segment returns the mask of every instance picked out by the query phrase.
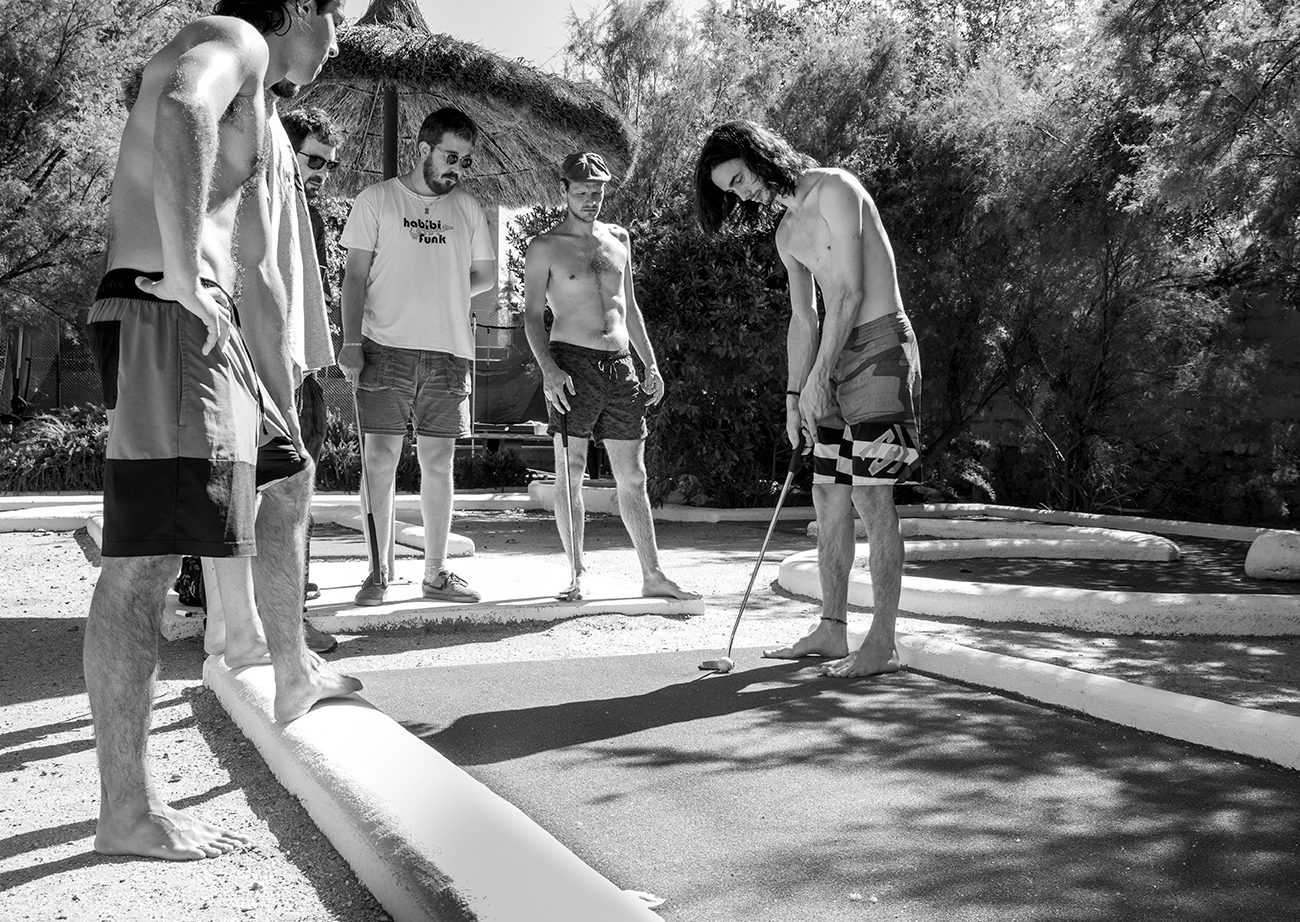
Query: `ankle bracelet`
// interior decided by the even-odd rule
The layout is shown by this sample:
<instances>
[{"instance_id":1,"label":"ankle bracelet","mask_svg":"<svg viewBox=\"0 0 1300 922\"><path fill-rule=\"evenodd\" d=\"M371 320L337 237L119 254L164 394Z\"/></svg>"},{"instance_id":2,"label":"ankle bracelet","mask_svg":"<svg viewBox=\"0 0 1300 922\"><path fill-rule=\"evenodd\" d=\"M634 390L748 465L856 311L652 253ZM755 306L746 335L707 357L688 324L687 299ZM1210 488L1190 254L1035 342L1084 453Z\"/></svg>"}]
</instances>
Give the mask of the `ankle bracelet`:
<instances>
[{"instance_id":1,"label":"ankle bracelet","mask_svg":"<svg viewBox=\"0 0 1300 922\"><path fill-rule=\"evenodd\" d=\"M825 621L829 621L842 624L847 624L847 618L843 619L826 616L821 616L820 620Z\"/></svg>"}]
</instances>

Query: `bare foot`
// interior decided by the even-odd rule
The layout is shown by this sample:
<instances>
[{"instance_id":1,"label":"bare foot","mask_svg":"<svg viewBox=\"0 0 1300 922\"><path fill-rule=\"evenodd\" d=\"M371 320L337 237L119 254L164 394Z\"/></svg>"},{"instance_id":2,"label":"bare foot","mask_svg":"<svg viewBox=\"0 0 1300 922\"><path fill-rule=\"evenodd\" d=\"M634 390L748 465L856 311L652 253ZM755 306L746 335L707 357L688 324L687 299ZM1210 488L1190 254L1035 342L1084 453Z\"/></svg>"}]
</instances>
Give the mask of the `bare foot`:
<instances>
[{"instance_id":1,"label":"bare foot","mask_svg":"<svg viewBox=\"0 0 1300 922\"><path fill-rule=\"evenodd\" d=\"M264 636L245 641L236 642L234 638L228 636L224 655L227 666L232 669L255 665L269 665L272 661Z\"/></svg>"},{"instance_id":2,"label":"bare foot","mask_svg":"<svg viewBox=\"0 0 1300 922\"><path fill-rule=\"evenodd\" d=\"M667 577L660 571L655 571L644 577L642 597L657 597L672 598L680 600L695 600L701 598L700 594L682 589L679 585Z\"/></svg>"},{"instance_id":3,"label":"bare foot","mask_svg":"<svg viewBox=\"0 0 1300 922\"><path fill-rule=\"evenodd\" d=\"M797 659L807 657L841 658L848 654L847 628L845 623L828 619L821 619L808 634L791 645L763 651L762 656L766 658L785 659Z\"/></svg>"},{"instance_id":4,"label":"bare foot","mask_svg":"<svg viewBox=\"0 0 1300 922\"><path fill-rule=\"evenodd\" d=\"M160 805L137 819L127 822L119 822L101 815L93 845L95 852L107 855L133 855L171 860L194 860L214 857L237 850L248 844L247 838L229 830L207 823L165 805Z\"/></svg>"},{"instance_id":5,"label":"bare foot","mask_svg":"<svg viewBox=\"0 0 1300 922\"><path fill-rule=\"evenodd\" d=\"M836 663L820 666L821 675L839 678L867 677L894 673L902 668L896 651L892 646L886 650L878 648L867 649L865 645L857 651Z\"/></svg>"},{"instance_id":6,"label":"bare foot","mask_svg":"<svg viewBox=\"0 0 1300 922\"><path fill-rule=\"evenodd\" d=\"M333 697L341 697L360 690L363 684L356 678L338 673L316 655L308 658L308 672L305 680L292 681L285 678L282 671L277 671L274 713L277 723L288 723L306 714L316 702Z\"/></svg>"},{"instance_id":7,"label":"bare foot","mask_svg":"<svg viewBox=\"0 0 1300 922\"><path fill-rule=\"evenodd\" d=\"M581 600L584 596L581 588L580 581L575 579L568 587L557 594L556 599L563 601L574 601Z\"/></svg>"}]
</instances>

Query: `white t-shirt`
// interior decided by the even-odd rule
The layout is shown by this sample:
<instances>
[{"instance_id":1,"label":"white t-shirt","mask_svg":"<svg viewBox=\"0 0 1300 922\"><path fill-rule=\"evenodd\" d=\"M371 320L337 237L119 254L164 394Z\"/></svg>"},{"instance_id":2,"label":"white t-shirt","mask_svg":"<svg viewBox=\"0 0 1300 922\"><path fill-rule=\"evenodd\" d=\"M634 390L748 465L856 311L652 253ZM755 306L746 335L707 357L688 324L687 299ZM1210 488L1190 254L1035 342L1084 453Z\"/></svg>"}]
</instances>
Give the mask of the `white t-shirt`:
<instances>
[{"instance_id":1,"label":"white t-shirt","mask_svg":"<svg viewBox=\"0 0 1300 922\"><path fill-rule=\"evenodd\" d=\"M397 177L366 188L356 196L340 242L345 247L373 252L367 283L361 333L375 342L394 347L440 351L472 360L475 348L471 325L470 264L475 261L496 259L493 241L483 209L471 195L457 186L444 196L422 196L408 189Z\"/></svg>"}]
</instances>

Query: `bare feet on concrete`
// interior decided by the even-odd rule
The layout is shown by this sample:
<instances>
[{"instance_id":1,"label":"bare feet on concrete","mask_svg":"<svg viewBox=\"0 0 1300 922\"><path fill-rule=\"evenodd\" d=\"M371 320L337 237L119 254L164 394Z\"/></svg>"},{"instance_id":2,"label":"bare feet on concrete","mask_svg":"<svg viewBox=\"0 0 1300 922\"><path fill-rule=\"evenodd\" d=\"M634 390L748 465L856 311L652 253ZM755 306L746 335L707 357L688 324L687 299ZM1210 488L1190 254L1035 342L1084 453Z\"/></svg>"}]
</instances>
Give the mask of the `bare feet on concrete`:
<instances>
[{"instance_id":1,"label":"bare feet on concrete","mask_svg":"<svg viewBox=\"0 0 1300 922\"><path fill-rule=\"evenodd\" d=\"M129 817L115 817L102 810L93 846L96 852L107 855L131 855L172 860L193 860L216 857L236 850L248 844L248 840L239 834L197 819L163 804L155 804L144 815Z\"/></svg>"},{"instance_id":2,"label":"bare feet on concrete","mask_svg":"<svg viewBox=\"0 0 1300 922\"><path fill-rule=\"evenodd\" d=\"M226 665L230 668L239 668L255 665L266 665L271 663L271 656L264 636L258 636L250 638L236 638L228 633L226 641L224 654Z\"/></svg>"},{"instance_id":3,"label":"bare feet on concrete","mask_svg":"<svg viewBox=\"0 0 1300 922\"><path fill-rule=\"evenodd\" d=\"M878 645L865 643L856 652L837 662L821 666L820 671L823 676L842 678L857 678L888 674L898 672L902 667L894 645Z\"/></svg>"},{"instance_id":4,"label":"bare feet on concrete","mask_svg":"<svg viewBox=\"0 0 1300 922\"><path fill-rule=\"evenodd\" d=\"M766 658L783 659L798 659L808 657L841 658L848 654L847 628L845 623L834 619L822 618L809 633L791 645L763 651L762 656Z\"/></svg>"},{"instance_id":5,"label":"bare feet on concrete","mask_svg":"<svg viewBox=\"0 0 1300 922\"><path fill-rule=\"evenodd\" d=\"M683 589L660 571L654 571L644 577L642 596L650 598L661 597L682 600L695 600L701 598L700 594Z\"/></svg>"},{"instance_id":6,"label":"bare feet on concrete","mask_svg":"<svg viewBox=\"0 0 1300 922\"><path fill-rule=\"evenodd\" d=\"M563 601L575 601L580 600L584 597L581 582L581 576L575 575L568 587L557 594L556 599Z\"/></svg>"},{"instance_id":7,"label":"bare feet on concrete","mask_svg":"<svg viewBox=\"0 0 1300 922\"><path fill-rule=\"evenodd\" d=\"M285 675L286 670L277 670L274 715L277 722L288 723L306 714L316 702L330 698L346 696L361 689L363 684L355 678L338 673L316 655L307 657L307 670L305 674L291 678Z\"/></svg>"}]
</instances>

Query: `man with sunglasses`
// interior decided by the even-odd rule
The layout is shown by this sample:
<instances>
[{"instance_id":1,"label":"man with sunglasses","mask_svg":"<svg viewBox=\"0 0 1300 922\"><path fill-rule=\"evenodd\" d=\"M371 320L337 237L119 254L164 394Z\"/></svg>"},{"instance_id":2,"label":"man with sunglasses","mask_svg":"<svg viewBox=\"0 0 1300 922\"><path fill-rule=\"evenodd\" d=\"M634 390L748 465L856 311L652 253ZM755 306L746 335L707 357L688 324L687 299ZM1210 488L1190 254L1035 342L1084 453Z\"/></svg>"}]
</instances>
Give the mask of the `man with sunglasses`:
<instances>
[{"instance_id":1,"label":"man with sunglasses","mask_svg":"<svg viewBox=\"0 0 1300 922\"><path fill-rule=\"evenodd\" d=\"M493 286L496 268L494 245L482 206L459 186L472 166L480 132L470 116L448 106L429 114L418 133L416 161L407 173L364 189L356 198L340 241L348 249L342 293L343 346L337 361L357 391L369 504L378 536L380 580L368 575L355 599L357 605L378 605L386 602L395 474L408 424L414 428L421 475L421 507L425 536L424 598L442 601L476 602L481 595L445 565L453 502L452 462L456 438L470 435L469 391L474 346L470 299Z\"/></svg>"},{"instance_id":2,"label":"man with sunglasses","mask_svg":"<svg viewBox=\"0 0 1300 922\"><path fill-rule=\"evenodd\" d=\"M324 220L316 204L320 190L338 164L338 130L328 113L318 107L301 107L281 115L281 121L292 146L311 224L315 251L323 290L327 303L332 301L328 269L328 247ZM323 388L315 373L305 374L297 395L298 414L305 445L313 460L318 460L327 424L327 412ZM309 648L318 653L328 653L337 648L337 638L313 628L304 618L304 630ZM309 580L311 519L309 518L305 544L304 601L319 597L319 588Z\"/></svg>"}]
</instances>

